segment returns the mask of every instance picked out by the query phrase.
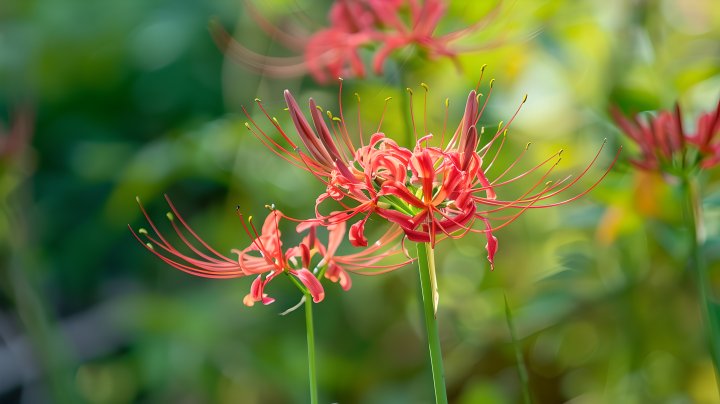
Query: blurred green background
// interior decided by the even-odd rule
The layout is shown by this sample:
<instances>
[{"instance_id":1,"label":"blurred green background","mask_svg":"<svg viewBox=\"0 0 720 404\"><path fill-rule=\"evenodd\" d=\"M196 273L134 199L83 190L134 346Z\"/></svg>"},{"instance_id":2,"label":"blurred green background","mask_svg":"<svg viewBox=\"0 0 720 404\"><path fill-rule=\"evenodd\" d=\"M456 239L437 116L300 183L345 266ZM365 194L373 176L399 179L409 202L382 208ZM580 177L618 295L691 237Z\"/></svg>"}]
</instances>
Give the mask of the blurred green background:
<instances>
[{"instance_id":1,"label":"blurred green background","mask_svg":"<svg viewBox=\"0 0 720 404\"><path fill-rule=\"evenodd\" d=\"M312 217L315 198L325 188L310 174L282 162L245 129L241 105L260 123L269 126L253 100L256 96L294 137L281 92L289 88L305 111L308 96L337 115L337 84L321 87L308 77L281 80L258 77L223 59L206 28L214 15L238 41L255 52L277 56L291 55L259 30L239 0L161 1L6 0L0 3L0 99L4 137L33 135L27 148L7 148L0 156L0 403L304 403L308 397L306 342L302 311L278 317L301 297L289 281L271 283L272 306L243 306L252 279L212 280L194 277L169 267L138 244L126 226L148 227L134 198L138 195L159 227L170 236L165 192L204 240L221 252L250 245L234 209L262 217L267 203L294 217ZM494 93L480 124L490 127L510 118L526 93L530 98L510 128L505 146L489 177L496 177L532 141L531 148L513 173L521 173L563 148L563 159L553 175L558 179L583 172L606 137L608 141L597 162L566 195L569 199L590 186L604 173L621 144L625 149L609 176L587 196L561 207L531 211L495 234L500 239L494 273L490 270L482 234L442 243L437 247L440 299L439 318L449 397L455 403L518 403L521 399L515 359L504 311L504 294L512 310L533 393L537 403L720 403L711 361L706 348L694 283L686 268L689 235L683 231L679 191L666 177L636 171L626 160L638 150L610 121L607 109L612 102L629 112L669 108L679 99L688 125L700 112L714 108L720 95L720 4L715 0L508 0L487 29L468 39L471 44L503 37L504 45L490 51L459 56L461 71L448 59L429 60L412 46L397 52L385 63L385 76L345 80L346 118L354 124L354 92L361 94L365 129L377 124L385 97L392 96L382 130L408 148L406 86L415 89L415 114L422 114L420 82L428 84L428 122L431 133L441 133L445 98L450 98L450 128L459 123L468 91L476 85L481 64L488 64L480 91L495 77ZM433 395L416 266L408 266L384 276L353 278L353 289L344 293L337 284L326 283L327 298L315 307L318 374L322 403L431 403ZM720 169L702 174L712 288L720 288ZM259 12L277 24L301 10L312 20L325 26L331 1L256 1ZM496 2L452 1L438 32L451 32L479 20ZM503 188L501 199L514 200L539 179L539 175ZM372 243L384 229L385 223L375 216L366 234ZM287 221L283 228L289 246L301 240ZM374 49L362 53L367 65ZM346 241L340 251L353 252Z\"/></svg>"}]
</instances>

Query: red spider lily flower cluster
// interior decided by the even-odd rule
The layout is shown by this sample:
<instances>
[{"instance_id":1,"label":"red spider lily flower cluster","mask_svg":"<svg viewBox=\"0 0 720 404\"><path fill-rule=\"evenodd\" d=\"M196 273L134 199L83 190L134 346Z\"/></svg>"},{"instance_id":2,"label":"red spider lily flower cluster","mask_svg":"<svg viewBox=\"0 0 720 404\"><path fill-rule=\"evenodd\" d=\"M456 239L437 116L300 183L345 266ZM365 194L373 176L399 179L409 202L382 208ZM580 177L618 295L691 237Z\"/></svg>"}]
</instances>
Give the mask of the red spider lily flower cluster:
<instances>
[{"instance_id":1,"label":"red spider lily flower cluster","mask_svg":"<svg viewBox=\"0 0 720 404\"><path fill-rule=\"evenodd\" d=\"M647 115L635 114L632 120L625 117L616 106L611 106L611 115L621 130L639 145L642 156L642 160L630 160L634 165L642 169L653 171L661 169L672 172L681 171L688 168L692 169L697 162L702 170L720 164L720 101L715 111L702 114L697 121L697 128L694 134L685 133L683 126L679 105L677 103L673 112L662 110L654 117ZM694 161L687 161L689 148L694 148L698 151Z\"/></svg>"},{"instance_id":2,"label":"red spider lily flower cluster","mask_svg":"<svg viewBox=\"0 0 720 404\"><path fill-rule=\"evenodd\" d=\"M282 30L276 27L255 10L248 2L249 12L257 23L268 35L288 49L303 55L298 57L280 58L264 56L251 51L236 42L217 22L213 22L211 32L218 47L235 63L254 73L279 78L300 76L309 72L318 82L325 83L328 77L351 76L365 78L366 70L358 51L362 47L372 47L376 49L372 62L372 68L376 75L381 75L384 60L395 50L413 44L426 51L431 58L446 56L454 59L458 54L491 48L502 42L498 40L479 46L460 46L453 43L483 28L499 11L499 5L478 22L466 28L444 35L434 35L436 28L448 9L442 0L426 0L421 4L416 0L337 0L331 7L328 17L330 25L310 35L294 25Z\"/></svg>"},{"instance_id":3,"label":"red spider lily flower cluster","mask_svg":"<svg viewBox=\"0 0 720 404\"><path fill-rule=\"evenodd\" d=\"M316 223L302 223L297 228L298 233L309 229L309 233L298 246L284 250L278 225L283 214L274 208L266 218L259 235L251 220L246 221L238 211L242 224L253 243L243 250L232 249L238 256L237 260L230 259L214 250L197 235L181 217L167 196L166 197L173 213L168 213L168 217L181 240L200 258L195 258L184 254L175 248L162 236L141 205L139 205L158 239L152 238L144 228L137 231L148 239L148 243L143 242L137 234L130 228L134 235L144 246L170 265L187 273L205 278L226 279L258 275L252 284L250 293L244 298L244 303L250 307L256 302L261 302L266 305L275 301L265 293L265 286L278 275L282 273L296 277L312 296L315 303L322 301L325 293L321 283L314 273L309 270L314 255L318 254L322 257L314 272L326 265L325 277L335 282L339 281L344 290L349 290L352 284L348 272L366 275L375 275L399 268L414 260L391 265L379 266L374 264L383 259L401 252L397 247L383 252L378 252L401 233L399 228L393 229L371 247L361 252L345 256L337 256L336 253L345 232L345 222L330 227L329 242L326 248L317 237ZM209 251L209 255L196 248L185 236L175 221L175 216L190 234ZM175 258L170 258L158 252L154 246L158 247ZM369 269L381 269L373 272L365 272ZM260 256L250 255L256 251Z\"/></svg>"},{"instance_id":4,"label":"red spider lily flower cluster","mask_svg":"<svg viewBox=\"0 0 720 404\"><path fill-rule=\"evenodd\" d=\"M536 204L562 192L579 180L596 160L600 151L581 175L563 187L558 188L571 177L555 183L545 181L557 162L522 196L514 200L499 200L497 193L498 188L526 176L560 155L561 150L534 168L509 180L499 182L527 151L527 147L511 166L491 182L486 173L497 157L504 143L507 128L519 111L503 126L501 122L496 133L486 145L478 149L483 128L478 130L477 123L492 93L492 80L488 94L481 108L479 100L483 96L474 90L469 93L464 114L452 138L445 146L445 126L439 148L427 145L432 137L425 124L425 136L418 139L416 132L414 150L401 147L381 132L382 120L366 146L363 141L362 128L359 128L360 147L355 149L345 124L340 104L340 119L328 112L332 134L319 108L311 98L309 102L314 132L291 94L285 90L285 99L296 130L308 154L302 151L288 137L275 118L269 119L290 145L291 151L272 140L252 119L246 125L261 141L283 159L313 174L328 187L316 200L316 218L307 221L332 227L360 215L361 219L350 227L349 238L354 246L367 246L363 233L366 222L373 212L400 227L410 241L431 243L432 248L440 239L461 237L469 232L486 234L488 257L492 267L498 244L492 232L508 225L528 209L556 206L575 200L595 187L607 172L591 187L580 194L564 201L550 204ZM336 201L344 208L326 215L320 213L319 207L328 197ZM499 136L503 137L493 159L485 166L487 154ZM490 213L519 208L517 213L504 217L492 217ZM484 224L484 229L474 229L473 224L478 220ZM490 220L504 221L496 227L491 226ZM427 108L427 86L422 84L426 91L425 103ZM446 124L449 103L446 99ZM340 86L340 103L342 99L342 80Z\"/></svg>"}]
</instances>

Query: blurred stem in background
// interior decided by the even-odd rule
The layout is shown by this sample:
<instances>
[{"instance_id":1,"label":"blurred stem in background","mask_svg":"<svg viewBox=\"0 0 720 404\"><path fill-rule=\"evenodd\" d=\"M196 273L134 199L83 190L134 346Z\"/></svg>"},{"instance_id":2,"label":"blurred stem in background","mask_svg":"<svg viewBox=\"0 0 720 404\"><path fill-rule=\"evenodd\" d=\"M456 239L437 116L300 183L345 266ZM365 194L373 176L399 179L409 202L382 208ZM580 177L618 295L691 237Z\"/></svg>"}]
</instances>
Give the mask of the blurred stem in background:
<instances>
[{"instance_id":1,"label":"blurred stem in background","mask_svg":"<svg viewBox=\"0 0 720 404\"><path fill-rule=\"evenodd\" d=\"M685 216L689 225L691 240L691 264L697 281L699 304L707 338L709 351L713 362L717 388L720 393L720 328L718 324L718 316L720 312L720 308L712 299L712 295L709 285L708 269L703 249L705 241L704 219L700 187L696 178L687 174L683 179L683 190L685 194Z\"/></svg>"},{"instance_id":2,"label":"blurred stem in background","mask_svg":"<svg viewBox=\"0 0 720 404\"><path fill-rule=\"evenodd\" d=\"M512 318L512 314L506 296L504 296L505 304L505 312L512 343L516 357L518 368L518 374L521 385L524 404L532 404L532 402L529 387L528 374L518 341L517 340L517 335Z\"/></svg>"},{"instance_id":3,"label":"blurred stem in background","mask_svg":"<svg viewBox=\"0 0 720 404\"><path fill-rule=\"evenodd\" d=\"M33 276L33 270L36 266L31 245L31 225L28 212L33 206L31 186L34 169L34 164L28 151L33 129L33 124L31 114L26 107L19 106L13 118L12 126L8 134L0 133L0 219L5 225L6 234L0 234L0 274L5 292L15 307L20 321L32 344L37 364L48 383L49 393L55 403L74 403L74 390L70 384L73 379L70 373L68 353L64 341L53 326L47 306ZM36 364L24 364L29 368Z\"/></svg>"},{"instance_id":4,"label":"blurred stem in background","mask_svg":"<svg viewBox=\"0 0 720 404\"><path fill-rule=\"evenodd\" d=\"M429 243L417 243L418 261L424 310L428 339L436 401L439 404L448 404L444 375L441 348L438 329L435 307L436 286L435 277L435 272L434 251Z\"/></svg>"}]
</instances>

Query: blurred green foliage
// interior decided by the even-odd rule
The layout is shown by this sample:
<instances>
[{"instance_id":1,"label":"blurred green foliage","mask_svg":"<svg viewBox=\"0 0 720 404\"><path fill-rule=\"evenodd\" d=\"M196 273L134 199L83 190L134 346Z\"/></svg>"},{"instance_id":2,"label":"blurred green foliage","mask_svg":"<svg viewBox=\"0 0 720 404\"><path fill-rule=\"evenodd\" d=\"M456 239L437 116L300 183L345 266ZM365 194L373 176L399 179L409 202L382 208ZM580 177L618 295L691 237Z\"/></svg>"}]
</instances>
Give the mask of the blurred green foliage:
<instances>
[{"instance_id":1,"label":"blurred green foliage","mask_svg":"<svg viewBox=\"0 0 720 404\"><path fill-rule=\"evenodd\" d=\"M159 227L168 234L166 192L197 233L221 253L250 244L236 217L235 206L260 217L270 202L292 217L309 217L322 186L313 176L279 160L244 128L243 104L255 121L270 126L252 100L258 96L269 113L293 134L281 93L288 87L304 109L308 96L337 116L337 86L321 87L308 78L277 80L255 76L224 60L205 28L213 15L248 47L260 53L282 56L284 51L260 31L238 0L146 1L9 0L0 3L0 102L6 131L13 127L13 112L26 105L33 111L34 130L29 150L2 158L0 241L0 403L84 402L95 404L158 403L272 403L307 402L306 345L302 312L276 316L299 301L300 295L288 282L272 283L274 304L249 308L241 304L251 279L213 281L194 277L171 268L138 245L126 226L147 227L134 198L138 195ZM450 98L449 128L459 122L467 92L476 85L481 65L487 63L486 77L496 79L493 96L480 124L491 128L512 115L526 93L530 97L509 130L506 144L489 175L498 176L531 141L529 152L512 172L522 173L561 148L565 151L552 180L580 174L608 138L596 165L566 194L573 197L596 182L621 146L626 146L614 169L597 188L579 200L557 208L529 212L496 234L500 247L492 273L485 258L484 237L470 235L457 242L445 241L437 247L440 299L439 317L449 396L456 403L519 403L522 399L503 296L507 295L536 403L716 403L720 401L703 335L694 282L685 267L689 253L680 207L682 198L672 179L635 171L626 161L637 150L615 127L606 113L611 102L637 112L683 104L687 122L715 105L720 94L720 4L712 0L612 1L519 0L505 4L501 14L474 41L505 37L504 45L488 52L459 56L460 72L449 59L426 60L421 52L405 49L386 62L385 76L345 80L346 119L355 129L354 92L361 94L363 129L378 123L385 97L393 96L382 129L402 145L409 146L407 86L416 89L415 118L422 116L420 82L428 84L428 123L433 134L441 132L445 98ZM316 306L317 363L323 403L430 403L433 397L415 266L377 277L355 277L350 292L326 284L327 298ZM717 169L703 174L708 258L713 289L720 287L720 176ZM324 25L330 1L275 1L255 4L274 23L301 9L312 20ZM450 32L471 24L491 8L494 2L452 1L440 31ZM506 200L522 194L538 177L506 186ZM370 240L382 233L384 222L375 217L367 233ZM300 240L289 222L282 229L291 244Z\"/></svg>"}]
</instances>

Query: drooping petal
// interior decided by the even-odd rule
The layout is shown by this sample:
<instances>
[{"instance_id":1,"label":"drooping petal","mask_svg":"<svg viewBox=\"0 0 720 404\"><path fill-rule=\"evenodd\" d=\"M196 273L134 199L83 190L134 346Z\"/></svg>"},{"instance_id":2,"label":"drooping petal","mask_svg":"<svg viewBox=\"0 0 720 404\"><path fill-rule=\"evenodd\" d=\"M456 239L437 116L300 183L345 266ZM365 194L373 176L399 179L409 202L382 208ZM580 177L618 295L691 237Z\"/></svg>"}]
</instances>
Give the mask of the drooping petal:
<instances>
[{"instance_id":1,"label":"drooping petal","mask_svg":"<svg viewBox=\"0 0 720 404\"><path fill-rule=\"evenodd\" d=\"M351 279L348 273L340 266L331 261L325 274L325 277L329 279L333 282L339 282L341 287L346 291L350 289L352 285Z\"/></svg>"},{"instance_id":2,"label":"drooping petal","mask_svg":"<svg viewBox=\"0 0 720 404\"><path fill-rule=\"evenodd\" d=\"M318 303L324 299L325 293L323 288L321 284L317 278L308 270L304 268L300 270L290 270L290 273L298 277L299 280L307 287L309 292L313 297L313 302Z\"/></svg>"},{"instance_id":3,"label":"drooping petal","mask_svg":"<svg viewBox=\"0 0 720 404\"><path fill-rule=\"evenodd\" d=\"M262 300L261 299L261 298L263 291L263 287L264 285L262 281L262 275L257 275L259 276L255 279L251 285L251 289L250 294L252 298L256 301Z\"/></svg>"},{"instance_id":4,"label":"drooping petal","mask_svg":"<svg viewBox=\"0 0 720 404\"><path fill-rule=\"evenodd\" d=\"M364 235L364 227L368 217L369 217L370 213L368 213L364 219L352 225L350 229L349 235L349 239L351 243L354 247L367 247L367 239Z\"/></svg>"},{"instance_id":5,"label":"drooping petal","mask_svg":"<svg viewBox=\"0 0 720 404\"><path fill-rule=\"evenodd\" d=\"M269 298L267 294L263 293L264 287L274 276L267 277L265 281L262 281L262 275L258 275L258 277L252 282L250 294L246 295L242 302L249 307L253 306L255 302L262 301L263 305L268 305L276 300Z\"/></svg>"},{"instance_id":6,"label":"drooping petal","mask_svg":"<svg viewBox=\"0 0 720 404\"><path fill-rule=\"evenodd\" d=\"M487 240L486 248L488 252L488 257L487 257L490 262L491 266L491 270L494 270L494 256L498 249L498 243L497 238L493 236L491 232L486 232ZM486 230L491 230L491 226L487 218L481 215L481 220L485 222Z\"/></svg>"}]
</instances>

